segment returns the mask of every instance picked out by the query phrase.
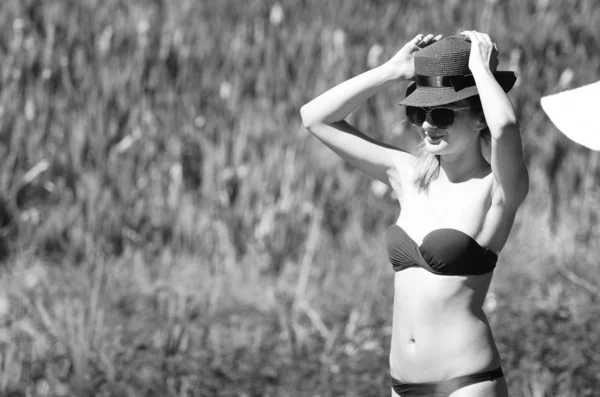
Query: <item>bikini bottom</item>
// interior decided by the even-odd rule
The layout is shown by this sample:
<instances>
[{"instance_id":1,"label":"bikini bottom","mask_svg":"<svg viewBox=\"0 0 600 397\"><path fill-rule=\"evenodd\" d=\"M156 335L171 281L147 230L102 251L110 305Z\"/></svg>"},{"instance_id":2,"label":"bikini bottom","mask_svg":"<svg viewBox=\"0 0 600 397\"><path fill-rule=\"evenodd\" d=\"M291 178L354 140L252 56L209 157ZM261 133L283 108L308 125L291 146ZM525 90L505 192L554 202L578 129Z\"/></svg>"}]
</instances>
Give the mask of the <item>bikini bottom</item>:
<instances>
[{"instance_id":1,"label":"bikini bottom","mask_svg":"<svg viewBox=\"0 0 600 397\"><path fill-rule=\"evenodd\" d=\"M469 385L481 382L493 380L503 376L503 372L500 366L494 370L468 375L457 377L439 382L423 383L415 383L413 384L403 383L392 377L392 389L401 397L447 397L456 390Z\"/></svg>"}]
</instances>

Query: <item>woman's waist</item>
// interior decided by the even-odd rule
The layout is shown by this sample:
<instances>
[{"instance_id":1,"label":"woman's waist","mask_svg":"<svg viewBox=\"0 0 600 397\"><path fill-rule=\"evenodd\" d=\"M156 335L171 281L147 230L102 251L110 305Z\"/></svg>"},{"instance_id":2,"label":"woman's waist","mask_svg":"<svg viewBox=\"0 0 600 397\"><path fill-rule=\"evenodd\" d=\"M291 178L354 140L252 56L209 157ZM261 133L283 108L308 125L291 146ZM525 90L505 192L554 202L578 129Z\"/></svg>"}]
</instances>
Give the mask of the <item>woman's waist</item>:
<instances>
[{"instance_id":1,"label":"woman's waist","mask_svg":"<svg viewBox=\"0 0 600 397\"><path fill-rule=\"evenodd\" d=\"M451 333L453 329L474 328L480 328L482 324L487 324L487 319L483 310L484 297L477 297L467 294L446 296L442 293L438 294L415 294L411 296L396 292L394 297L393 316L395 324L414 329L421 332L446 330Z\"/></svg>"},{"instance_id":2,"label":"woman's waist","mask_svg":"<svg viewBox=\"0 0 600 397\"><path fill-rule=\"evenodd\" d=\"M459 357L451 358L438 355L435 359L421 360L408 359L391 352L390 357L390 376L403 383L415 384L418 383L434 383L469 375L482 373L494 370L501 367L501 361L497 352L489 350L485 355L480 353L476 355L466 353Z\"/></svg>"},{"instance_id":3,"label":"woman's waist","mask_svg":"<svg viewBox=\"0 0 600 397\"><path fill-rule=\"evenodd\" d=\"M424 291L400 291L396 290L394 298L393 315L393 336L408 336L407 340L418 340L434 347L433 348L457 345L462 346L469 344L475 338L484 338L491 334L489 323L482 308L484 299L471 292L466 291L449 293L445 291L428 291L426 287ZM451 341L450 345L445 343Z\"/></svg>"},{"instance_id":4,"label":"woman's waist","mask_svg":"<svg viewBox=\"0 0 600 397\"><path fill-rule=\"evenodd\" d=\"M500 365L500 360L489 325L483 313L477 315L468 312L455 313L455 317L444 315L439 315L436 322L434 313L425 313L421 316L402 316L402 313L394 312L390 361L393 376L407 382L424 382L435 381L483 371Z\"/></svg>"},{"instance_id":5,"label":"woman's waist","mask_svg":"<svg viewBox=\"0 0 600 397\"><path fill-rule=\"evenodd\" d=\"M406 315L394 310L392 333L392 344L396 340L407 343L413 348L418 347L421 352L430 349L434 351L449 351L452 355L456 351L461 351L472 346L485 347L489 344L493 344L492 333L487 319L483 313L477 314L467 312L450 315L441 312L437 317L434 313L427 313Z\"/></svg>"},{"instance_id":6,"label":"woman's waist","mask_svg":"<svg viewBox=\"0 0 600 397\"><path fill-rule=\"evenodd\" d=\"M401 311L405 314L415 313L419 317L428 316L436 320L445 314L454 317L458 315L478 317L481 312L491 280L491 276L444 276L434 275L421 268L411 268L395 274L394 311Z\"/></svg>"}]
</instances>

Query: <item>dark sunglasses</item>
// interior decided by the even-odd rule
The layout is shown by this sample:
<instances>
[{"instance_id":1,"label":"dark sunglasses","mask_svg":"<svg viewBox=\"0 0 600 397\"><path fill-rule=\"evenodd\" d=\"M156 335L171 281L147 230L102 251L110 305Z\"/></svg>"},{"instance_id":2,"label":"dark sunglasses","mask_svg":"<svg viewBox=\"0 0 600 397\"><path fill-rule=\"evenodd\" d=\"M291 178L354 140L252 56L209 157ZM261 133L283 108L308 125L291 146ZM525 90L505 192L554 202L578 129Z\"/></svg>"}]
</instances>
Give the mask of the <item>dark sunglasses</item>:
<instances>
[{"instance_id":1,"label":"dark sunglasses","mask_svg":"<svg viewBox=\"0 0 600 397\"><path fill-rule=\"evenodd\" d=\"M435 107L429 110L418 107L410 106L406 106L406 116L411 123L416 126L421 127L429 115L430 119L430 123L442 129L447 129L454 123L456 110L461 110L473 108L471 107L454 108L444 107Z\"/></svg>"}]
</instances>

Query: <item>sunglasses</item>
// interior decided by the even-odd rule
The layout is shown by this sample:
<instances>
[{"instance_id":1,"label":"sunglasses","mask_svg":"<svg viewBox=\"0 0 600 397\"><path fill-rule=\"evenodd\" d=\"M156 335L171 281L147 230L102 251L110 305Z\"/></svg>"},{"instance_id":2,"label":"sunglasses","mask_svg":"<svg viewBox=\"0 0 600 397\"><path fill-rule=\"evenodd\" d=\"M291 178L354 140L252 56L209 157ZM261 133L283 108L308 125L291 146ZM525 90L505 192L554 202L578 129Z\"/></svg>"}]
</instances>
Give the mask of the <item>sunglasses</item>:
<instances>
[{"instance_id":1,"label":"sunglasses","mask_svg":"<svg viewBox=\"0 0 600 397\"><path fill-rule=\"evenodd\" d=\"M430 123L441 129L446 129L453 125L455 118L455 114L457 110L469 109L473 107L454 108L444 107L435 107L429 110L418 107L410 106L406 106L406 116L411 123L416 126L421 127L429 115Z\"/></svg>"}]
</instances>

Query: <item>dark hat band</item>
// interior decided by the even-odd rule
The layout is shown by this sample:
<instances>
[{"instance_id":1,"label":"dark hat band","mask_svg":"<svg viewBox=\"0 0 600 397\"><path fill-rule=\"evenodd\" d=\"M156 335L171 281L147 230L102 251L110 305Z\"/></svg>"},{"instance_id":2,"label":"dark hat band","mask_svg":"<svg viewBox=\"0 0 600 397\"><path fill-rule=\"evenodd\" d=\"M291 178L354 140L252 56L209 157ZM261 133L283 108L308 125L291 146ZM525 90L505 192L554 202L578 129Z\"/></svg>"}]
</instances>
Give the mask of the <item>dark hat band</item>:
<instances>
[{"instance_id":1,"label":"dark hat band","mask_svg":"<svg viewBox=\"0 0 600 397\"><path fill-rule=\"evenodd\" d=\"M459 91L465 88L477 85L472 74L467 75L447 76L426 76L417 74L415 77L415 81L418 86L426 87L445 88L451 87L455 89L455 91Z\"/></svg>"}]
</instances>

